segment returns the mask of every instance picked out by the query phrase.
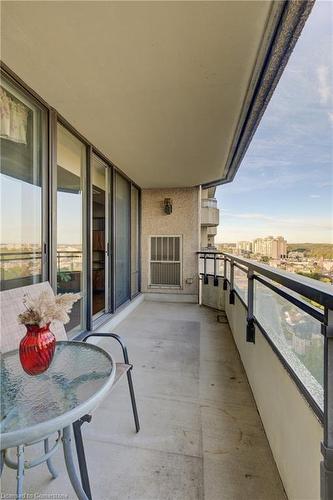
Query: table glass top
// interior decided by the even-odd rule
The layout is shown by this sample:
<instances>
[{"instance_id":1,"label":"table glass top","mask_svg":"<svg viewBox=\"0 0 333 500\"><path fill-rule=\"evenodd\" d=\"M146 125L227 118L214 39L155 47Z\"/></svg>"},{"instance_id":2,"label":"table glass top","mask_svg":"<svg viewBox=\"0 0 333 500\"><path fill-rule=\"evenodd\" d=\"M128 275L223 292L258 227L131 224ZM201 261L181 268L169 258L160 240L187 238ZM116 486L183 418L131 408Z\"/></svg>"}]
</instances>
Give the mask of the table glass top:
<instances>
[{"instance_id":1,"label":"table glass top","mask_svg":"<svg viewBox=\"0 0 333 500\"><path fill-rule=\"evenodd\" d=\"M103 350L93 345L80 342L57 342L54 357L48 370L41 374L34 376L27 375L21 367L18 350L3 354L1 361L1 419L0 426L1 434L27 428L63 415L86 401L98 392L105 384L111 375L113 366L111 357Z\"/></svg>"}]
</instances>

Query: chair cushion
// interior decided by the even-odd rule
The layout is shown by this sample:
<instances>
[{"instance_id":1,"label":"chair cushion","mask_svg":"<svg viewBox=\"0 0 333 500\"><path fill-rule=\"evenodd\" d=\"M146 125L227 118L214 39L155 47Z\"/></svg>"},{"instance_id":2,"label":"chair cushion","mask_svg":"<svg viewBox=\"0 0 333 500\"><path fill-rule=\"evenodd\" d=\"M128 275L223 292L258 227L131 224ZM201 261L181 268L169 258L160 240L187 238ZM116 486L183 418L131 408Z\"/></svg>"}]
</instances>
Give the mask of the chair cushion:
<instances>
[{"instance_id":1,"label":"chair cushion","mask_svg":"<svg viewBox=\"0 0 333 500\"><path fill-rule=\"evenodd\" d=\"M0 340L0 351L4 353L18 348L20 341L26 332L25 326L18 323L18 315L26 310L23 301L24 295L28 294L32 297L38 296L42 291L46 291L53 295L54 293L48 281L27 286L0 292L0 311L1 315L0 326L1 331ZM59 322L55 322L51 324L50 330L54 333L57 340L67 340L67 335L63 324Z\"/></svg>"}]
</instances>

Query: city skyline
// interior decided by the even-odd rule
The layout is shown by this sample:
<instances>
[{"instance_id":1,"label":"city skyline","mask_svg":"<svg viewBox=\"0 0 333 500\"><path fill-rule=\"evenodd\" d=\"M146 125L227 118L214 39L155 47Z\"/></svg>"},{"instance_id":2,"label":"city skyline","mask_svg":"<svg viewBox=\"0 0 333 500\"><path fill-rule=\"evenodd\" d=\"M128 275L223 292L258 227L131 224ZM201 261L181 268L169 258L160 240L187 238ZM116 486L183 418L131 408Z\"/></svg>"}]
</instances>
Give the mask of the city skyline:
<instances>
[{"instance_id":1,"label":"city skyline","mask_svg":"<svg viewBox=\"0 0 333 500\"><path fill-rule=\"evenodd\" d=\"M217 188L216 196L221 213L221 219L216 238L217 243L251 240L270 234L283 234L290 243L306 242L311 243L333 243L332 230L332 194L333 178L332 169L333 157L332 144L333 106L332 74L333 68L331 50L333 44L331 22L333 5L329 2L316 2L296 47L292 55L237 174L233 182Z\"/></svg>"}]
</instances>

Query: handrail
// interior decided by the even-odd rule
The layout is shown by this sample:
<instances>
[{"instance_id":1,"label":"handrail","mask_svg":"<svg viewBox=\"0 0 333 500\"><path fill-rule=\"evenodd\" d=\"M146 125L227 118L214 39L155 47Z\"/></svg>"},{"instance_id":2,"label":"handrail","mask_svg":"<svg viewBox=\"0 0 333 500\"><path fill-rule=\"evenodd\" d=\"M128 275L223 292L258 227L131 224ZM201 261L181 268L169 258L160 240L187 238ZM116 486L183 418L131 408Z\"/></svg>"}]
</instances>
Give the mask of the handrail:
<instances>
[{"instance_id":1,"label":"handrail","mask_svg":"<svg viewBox=\"0 0 333 500\"><path fill-rule=\"evenodd\" d=\"M208 254L213 255L212 259L216 258L219 260L217 255L221 255L229 261L235 262L243 265L250 271L258 273L303 296L304 297L332 310L333 308L333 287L330 285L307 277L282 270L263 264L259 263L256 261L231 254L223 252L212 252L200 251L196 254L205 255L205 259L209 259Z\"/></svg>"}]
</instances>

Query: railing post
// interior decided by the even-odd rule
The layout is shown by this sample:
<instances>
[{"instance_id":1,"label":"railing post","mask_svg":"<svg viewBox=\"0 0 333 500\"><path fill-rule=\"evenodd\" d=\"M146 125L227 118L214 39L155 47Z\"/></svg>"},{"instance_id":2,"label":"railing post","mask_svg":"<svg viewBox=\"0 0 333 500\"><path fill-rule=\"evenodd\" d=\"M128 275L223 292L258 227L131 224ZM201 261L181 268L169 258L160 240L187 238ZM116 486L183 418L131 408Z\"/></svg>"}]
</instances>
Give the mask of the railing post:
<instances>
[{"instance_id":1,"label":"railing post","mask_svg":"<svg viewBox=\"0 0 333 500\"><path fill-rule=\"evenodd\" d=\"M234 261L231 257L230 262L230 285L229 300L229 304L234 304L235 302L234 282Z\"/></svg>"},{"instance_id":2,"label":"railing post","mask_svg":"<svg viewBox=\"0 0 333 500\"><path fill-rule=\"evenodd\" d=\"M214 286L218 286L218 280L216 267L217 263L216 255L214 252Z\"/></svg>"},{"instance_id":3,"label":"railing post","mask_svg":"<svg viewBox=\"0 0 333 500\"><path fill-rule=\"evenodd\" d=\"M321 463L321 500L329 500L333 498L333 310L329 309L325 306L325 321L322 327L322 332L324 335L324 438L321 444L321 449L323 457L323 461Z\"/></svg>"},{"instance_id":4,"label":"railing post","mask_svg":"<svg viewBox=\"0 0 333 500\"><path fill-rule=\"evenodd\" d=\"M227 276L227 259L225 255L223 256L224 260L224 269L223 273L224 277L223 284L223 290L227 290L228 281Z\"/></svg>"},{"instance_id":5,"label":"railing post","mask_svg":"<svg viewBox=\"0 0 333 500\"><path fill-rule=\"evenodd\" d=\"M205 252L204 257L204 284L208 284L208 278L207 271L206 266L207 268L207 261L206 263L207 256Z\"/></svg>"},{"instance_id":6,"label":"railing post","mask_svg":"<svg viewBox=\"0 0 333 500\"><path fill-rule=\"evenodd\" d=\"M248 268L248 273L247 275L248 279L247 308L247 318L246 339L247 342L255 343L255 335L254 312L254 274L252 270Z\"/></svg>"}]
</instances>

